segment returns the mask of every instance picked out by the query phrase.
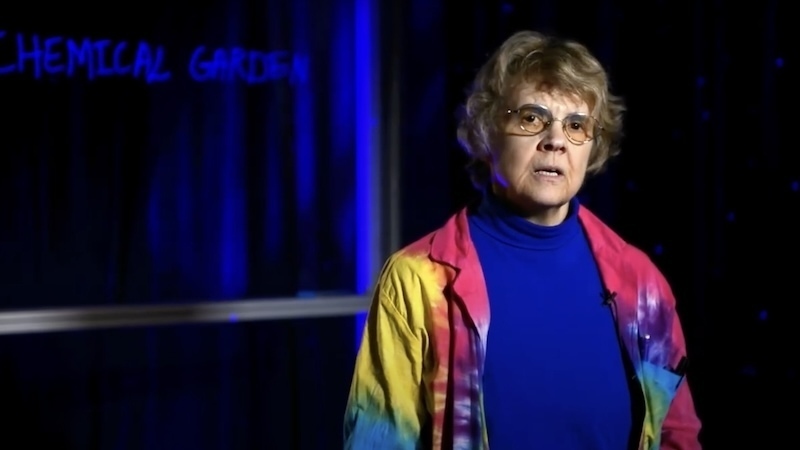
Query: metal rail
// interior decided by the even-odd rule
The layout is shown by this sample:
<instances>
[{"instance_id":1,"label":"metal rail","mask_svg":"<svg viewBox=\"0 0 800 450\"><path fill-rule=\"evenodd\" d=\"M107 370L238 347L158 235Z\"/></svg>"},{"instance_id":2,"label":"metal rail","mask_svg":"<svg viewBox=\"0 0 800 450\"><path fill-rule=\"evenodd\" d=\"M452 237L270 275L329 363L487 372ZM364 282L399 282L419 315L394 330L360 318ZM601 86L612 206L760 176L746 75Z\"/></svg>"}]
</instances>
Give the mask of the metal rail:
<instances>
[{"instance_id":1,"label":"metal rail","mask_svg":"<svg viewBox=\"0 0 800 450\"><path fill-rule=\"evenodd\" d=\"M370 298L363 296L338 296L311 299L299 298L259 299L240 301L227 301L196 303L182 305L89 307L37 310L0 311L0 335L41 333L95 329L184 324L232 322L310 318L352 315L368 310Z\"/></svg>"}]
</instances>

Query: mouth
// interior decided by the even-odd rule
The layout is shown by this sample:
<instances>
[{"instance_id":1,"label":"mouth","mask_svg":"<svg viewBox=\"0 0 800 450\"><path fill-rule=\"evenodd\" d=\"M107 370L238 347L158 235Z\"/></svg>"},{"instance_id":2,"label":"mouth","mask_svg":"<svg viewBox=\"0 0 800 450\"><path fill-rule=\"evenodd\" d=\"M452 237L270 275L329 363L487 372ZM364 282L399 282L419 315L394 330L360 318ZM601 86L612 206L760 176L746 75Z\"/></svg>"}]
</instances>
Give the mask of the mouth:
<instances>
[{"instance_id":1,"label":"mouth","mask_svg":"<svg viewBox=\"0 0 800 450\"><path fill-rule=\"evenodd\" d=\"M555 166L543 166L535 169L534 173L537 175L551 177L557 177L563 175L563 171Z\"/></svg>"}]
</instances>

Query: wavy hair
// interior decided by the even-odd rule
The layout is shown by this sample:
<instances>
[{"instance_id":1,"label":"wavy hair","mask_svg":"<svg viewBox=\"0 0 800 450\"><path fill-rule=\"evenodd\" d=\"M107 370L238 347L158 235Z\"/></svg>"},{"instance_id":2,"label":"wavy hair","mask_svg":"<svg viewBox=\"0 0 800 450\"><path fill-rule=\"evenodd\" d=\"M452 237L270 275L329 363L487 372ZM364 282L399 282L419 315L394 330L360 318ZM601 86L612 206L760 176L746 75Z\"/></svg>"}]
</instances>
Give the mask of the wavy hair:
<instances>
[{"instance_id":1,"label":"wavy hair","mask_svg":"<svg viewBox=\"0 0 800 450\"><path fill-rule=\"evenodd\" d=\"M598 119L601 131L594 137L587 173L594 174L601 172L610 158L618 154L625 106L622 99L610 92L608 77L603 67L584 45L574 41L561 39L531 31L522 31L514 34L505 41L479 70L472 85L463 108L457 134L459 142L471 159L468 168L473 184L479 189L489 182L489 168L486 162L490 153L493 134L499 131L500 119L507 108L505 101L506 95L519 84L524 83L578 97L589 105L592 115Z\"/></svg>"}]
</instances>

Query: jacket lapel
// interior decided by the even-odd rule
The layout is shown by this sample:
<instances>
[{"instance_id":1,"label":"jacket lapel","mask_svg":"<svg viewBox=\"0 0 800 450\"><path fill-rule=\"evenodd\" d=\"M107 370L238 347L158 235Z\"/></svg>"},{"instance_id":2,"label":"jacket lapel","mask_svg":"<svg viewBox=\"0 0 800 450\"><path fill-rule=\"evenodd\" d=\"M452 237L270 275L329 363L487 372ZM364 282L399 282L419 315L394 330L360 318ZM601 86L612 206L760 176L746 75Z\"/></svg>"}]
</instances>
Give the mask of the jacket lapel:
<instances>
[{"instance_id":1,"label":"jacket lapel","mask_svg":"<svg viewBox=\"0 0 800 450\"><path fill-rule=\"evenodd\" d=\"M641 360L638 344L637 309L637 274L622 262L624 242L594 215L587 209L581 206L579 210L579 218L587 236L593 254L596 260L604 287L609 294L613 296L612 308L620 337L629 355L634 367L638 366Z\"/></svg>"},{"instance_id":2,"label":"jacket lapel","mask_svg":"<svg viewBox=\"0 0 800 450\"><path fill-rule=\"evenodd\" d=\"M490 314L486 284L476 251L469 235L469 227L467 219L467 207L455 214L433 237L431 244L431 258L438 263L445 264L455 269L455 278L452 282L452 290L463 304L466 313L466 317L476 329L485 349L490 318Z\"/></svg>"}]
</instances>

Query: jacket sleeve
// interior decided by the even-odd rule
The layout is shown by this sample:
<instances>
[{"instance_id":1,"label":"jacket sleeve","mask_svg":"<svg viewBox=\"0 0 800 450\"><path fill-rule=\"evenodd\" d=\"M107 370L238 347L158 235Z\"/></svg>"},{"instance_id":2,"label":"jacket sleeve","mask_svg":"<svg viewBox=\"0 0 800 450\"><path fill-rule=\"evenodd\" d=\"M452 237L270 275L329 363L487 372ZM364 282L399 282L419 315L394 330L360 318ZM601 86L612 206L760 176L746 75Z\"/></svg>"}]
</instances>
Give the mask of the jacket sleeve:
<instances>
[{"instance_id":1,"label":"jacket sleeve","mask_svg":"<svg viewBox=\"0 0 800 450\"><path fill-rule=\"evenodd\" d=\"M368 315L361 344L358 352L344 420L344 450L381 449L420 449L421 431L426 419L426 410L423 398L423 362L425 333L410 324L407 307L409 301L406 286L395 286L400 280L384 274L376 289Z\"/></svg>"},{"instance_id":2,"label":"jacket sleeve","mask_svg":"<svg viewBox=\"0 0 800 450\"><path fill-rule=\"evenodd\" d=\"M684 380L679 387L669 408L663 424L661 435L661 450L700 450L699 434L701 429L701 423L696 413L688 381ZM672 323L671 339L680 356L686 356L686 344L681 324L676 311Z\"/></svg>"}]
</instances>

